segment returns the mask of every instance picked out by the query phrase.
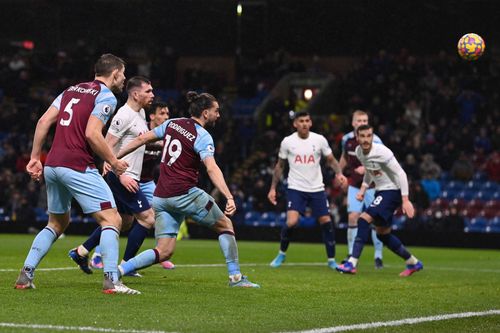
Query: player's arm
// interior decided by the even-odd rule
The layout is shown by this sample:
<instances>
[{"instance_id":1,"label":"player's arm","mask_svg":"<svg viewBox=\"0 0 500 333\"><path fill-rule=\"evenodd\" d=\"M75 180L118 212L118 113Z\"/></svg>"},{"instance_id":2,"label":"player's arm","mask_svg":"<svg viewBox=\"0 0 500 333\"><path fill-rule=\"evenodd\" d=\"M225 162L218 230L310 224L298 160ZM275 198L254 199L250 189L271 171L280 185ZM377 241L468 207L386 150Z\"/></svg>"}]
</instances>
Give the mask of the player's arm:
<instances>
[{"instance_id":1,"label":"player's arm","mask_svg":"<svg viewBox=\"0 0 500 333\"><path fill-rule=\"evenodd\" d=\"M26 167L27 172L30 174L31 178L35 180L39 180L43 170L42 164L40 160L41 151L49 130L52 125L56 122L58 117L59 111L55 106L51 105L42 116L38 121L36 126L32 148L30 160Z\"/></svg>"},{"instance_id":2,"label":"player's arm","mask_svg":"<svg viewBox=\"0 0 500 333\"><path fill-rule=\"evenodd\" d=\"M233 215L236 210L236 206L232 195L226 183L222 172L218 166L213 156L209 156L205 158L204 157L203 162L205 166L209 177L216 188L224 195L227 200L227 202L224 213L229 216Z\"/></svg>"},{"instance_id":3,"label":"player's arm","mask_svg":"<svg viewBox=\"0 0 500 333\"><path fill-rule=\"evenodd\" d=\"M105 161L111 165L117 175L121 174L128 168L128 163L124 161L119 160L113 153L111 149L106 142L105 138L103 137L102 132L104 125L103 121L94 115L90 115L85 132L86 138L93 151L101 158Z\"/></svg>"},{"instance_id":4,"label":"player's arm","mask_svg":"<svg viewBox=\"0 0 500 333\"><path fill-rule=\"evenodd\" d=\"M366 191L369 187L372 182L372 178L369 172L366 172L364 175L362 184L360 189L356 195L356 199L361 202L364 198Z\"/></svg>"},{"instance_id":5,"label":"player's arm","mask_svg":"<svg viewBox=\"0 0 500 333\"><path fill-rule=\"evenodd\" d=\"M343 175L341 166L337 160L333 155L334 154L328 154L326 158L327 164L333 169L336 174L336 177L339 181L342 187L345 183L347 183L347 178Z\"/></svg>"},{"instance_id":6,"label":"player's arm","mask_svg":"<svg viewBox=\"0 0 500 333\"><path fill-rule=\"evenodd\" d=\"M117 157L121 158L134 151L141 146L150 142L152 142L162 139L156 135L154 131L155 130L151 130L145 133L144 133L137 137L128 144L118 152Z\"/></svg>"},{"instance_id":7,"label":"player's arm","mask_svg":"<svg viewBox=\"0 0 500 333\"><path fill-rule=\"evenodd\" d=\"M273 172L272 181L270 189L268 193L268 198L270 202L274 205L278 204L277 203L276 192L276 188L280 180L287 160L279 158L274 168Z\"/></svg>"},{"instance_id":8,"label":"player's arm","mask_svg":"<svg viewBox=\"0 0 500 333\"><path fill-rule=\"evenodd\" d=\"M398 181L400 187L402 198L402 207L403 213L405 213L409 218L413 218L415 211L413 206L409 198L409 187L406 173L405 172L398 162L394 156L386 163L382 165L386 172L395 176Z\"/></svg>"}]
</instances>

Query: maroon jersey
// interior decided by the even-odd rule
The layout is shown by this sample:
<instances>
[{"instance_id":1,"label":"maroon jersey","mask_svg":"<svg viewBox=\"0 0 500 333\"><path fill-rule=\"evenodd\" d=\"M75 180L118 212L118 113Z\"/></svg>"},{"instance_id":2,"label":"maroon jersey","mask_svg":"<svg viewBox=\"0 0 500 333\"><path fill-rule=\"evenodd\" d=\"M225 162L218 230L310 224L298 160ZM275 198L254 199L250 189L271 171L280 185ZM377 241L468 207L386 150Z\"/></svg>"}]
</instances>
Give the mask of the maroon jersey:
<instances>
[{"instance_id":1,"label":"maroon jersey","mask_svg":"<svg viewBox=\"0 0 500 333\"><path fill-rule=\"evenodd\" d=\"M182 195L188 193L189 190L197 185L201 161L206 158L214 155L214 150L213 140L211 136L202 126L192 119L186 118L170 119L153 130L156 135L164 138L164 145L160 167L160 175L157 186L154 193L155 196L164 198Z\"/></svg>"},{"instance_id":2,"label":"maroon jersey","mask_svg":"<svg viewBox=\"0 0 500 333\"><path fill-rule=\"evenodd\" d=\"M156 180L158 166L160 162L160 158L162 151L162 146L153 143L151 144L147 144L144 154L142 169L140 178L140 182L144 183ZM148 124L148 129L151 129L149 122Z\"/></svg>"},{"instance_id":3,"label":"maroon jersey","mask_svg":"<svg viewBox=\"0 0 500 333\"><path fill-rule=\"evenodd\" d=\"M113 112L116 106L117 101L113 94L104 84L97 80L83 83L68 88L51 104L59 110L57 121L56 130L51 149L48 154L45 165L55 167L67 167L79 171L85 171L87 167L95 168L95 163L92 150L86 139L85 132L90 115L96 116L105 124Z\"/></svg>"}]
</instances>

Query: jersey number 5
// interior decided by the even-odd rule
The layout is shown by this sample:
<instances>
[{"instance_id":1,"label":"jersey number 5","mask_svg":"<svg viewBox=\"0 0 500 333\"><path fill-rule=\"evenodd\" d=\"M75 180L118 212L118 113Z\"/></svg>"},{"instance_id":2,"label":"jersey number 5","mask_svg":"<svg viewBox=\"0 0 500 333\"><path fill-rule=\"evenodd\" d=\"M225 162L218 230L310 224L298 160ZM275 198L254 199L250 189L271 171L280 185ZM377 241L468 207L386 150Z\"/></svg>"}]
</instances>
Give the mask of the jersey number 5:
<instances>
[{"instance_id":1,"label":"jersey number 5","mask_svg":"<svg viewBox=\"0 0 500 333\"><path fill-rule=\"evenodd\" d=\"M162 156L161 162L164 163L166 154L168 152L169 157L170 157L167 163L168 166L171 166L177 159L181 154L182 152L182 147L181 143L178 139L170 140L172 139L170 135L167 135L165 139L165 143L163 151Z\"/></svg>"},{"instance_id":2,"label":"jersey number 5","mask_svg":"<svg viewBox=\"0 0 500 333\"><path fill-rule=\"evenodd\" d=\"M73 105L78 103L80 100L81 99L72 98L67 104L64 110L64 113L68 113L69 115L68 119L65 119L61 118L60 123L61 126L69 126L72 120L73 114L73 108L72 110Z\"/></svg>"}]
</instances>

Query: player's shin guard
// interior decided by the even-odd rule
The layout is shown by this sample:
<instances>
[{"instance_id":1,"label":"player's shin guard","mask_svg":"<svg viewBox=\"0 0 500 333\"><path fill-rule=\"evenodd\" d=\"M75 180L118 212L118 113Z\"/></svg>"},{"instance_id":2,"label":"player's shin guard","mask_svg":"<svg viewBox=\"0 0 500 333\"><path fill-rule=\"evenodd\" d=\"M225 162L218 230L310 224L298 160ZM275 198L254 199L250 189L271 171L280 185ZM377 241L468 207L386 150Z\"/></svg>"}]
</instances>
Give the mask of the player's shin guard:
<instances>
[{"instance_id":1,"label":"player's shin guard","mask_svg":"<svg viewBox=\"0 0 500 333\"><path fill-rule=\"evenodd\" d=\"M90 252L99 245L100 240L101 236L101 231L102 233L101 227L99 227L94 230L94 231L89 237L82 245L88 252Z\"/></svg>"},{"instance_id":2,"label":"player's shin guard","mask_svg":"<svg viewBox=\"0 0 500 333\"><path fill-rule=\"evenodd\" d=\"M367 241L369 237L370 233L370 226L368 222L364 219L363 218L359 218L358 220L358 224L357 233L353 247L352 257L356 259L359 259L361 255L364 245Z\"/></svg>"},{"instance_id":3,"label":"player's shin guard","mask_svg":"<svg viewBox=\"0 0 500 333\"><path fill-rule=\"evenodd\" d=\"M31 272L35 269L43 258L48 252L54 242L57 240L58 236L56 232L51 228L47 226L42 230L38 233L33 242L24 264L24 268L25 267L31 268Z\"/></svg>"},{"instance_id":4,"label":"player's shin guard","mask_svg":"<svg viewBox=\"0 0 500 333\"><path fill-rule=\"evenodd\" d=\"M121 264L122 274L125 275L131 272L144 268L148 267L159 262L159 254L158 250L154 249L151 249L144 251L139 254L133 258Z\"/></svg>"},{"instance_id":5,"label":"player's shin guard","mask_svg":"<svg viewBox=\"0 0 500 333\"><path fill-rule=\"evenodd\" d=\"M143 243L149 232L149 229L136 222L131 229L128 235L128 239L125 251L123 258L124 261L127 261L135 256L139 250Z\"/></svg>"},{"instance_id":6,"label":"player's shin guard","mask_svg":"<svg viewBox=\"0 0 500 333\"><path fill-rule=\"evenodd\" d=\"M110 226L106 226L102 228L100 240L100 244L101 248L103 264L103 271L105 275L109 277L112 281L114 283L119 280L118 275L118 266L119 244L119 231L116 227Z\"/></svg>"},{"instance_id":7,"label":"player's shin guard","mask_svg":"<svg viewBox=\"0 0 500 333\"><path fill-rule=\"evenodd\" d=\"M335 240L333 223L330 220L330 222L322 224L321 223L322 236L323 242L324 242L327 255L328 258L335 258Z\"/></svg>"},{"instance_id":8,"label":"player's shin guard","mask_svg":"<svg viewBox=\"0 0 500 333\"><path fill-rule=\"evenodd\" d=\"M227 232L223 233L218 236L220 247L222 251L226 261L228 272L230 276L237 274L241 274L240 269L238 258L238 250L234 234Z\"/></svg>"},{"instance_id":9,"label":"player's shin guard","mask_svg":"<svg viewBox=\"0 0 500 333\"><path fill-rule=\"evenodd\" d=\"M347 241L348 251L348 255L352 255L354 242L357 235L357 225L356 227L352 226L348 226L347 233Z\"/></svg>"},{"instance_id":10,"label":"player's shin guard","mask_svg":"<svg viewBox=\"0 0 500 333\"><path fill-rule=\"evenodd\" d=\"M377 237L376 231L373 229L372 228L371 233L372 240L374 247L375 252L373 257L382 259L383 254L382 253L383 247L383 243Z\"/></svg>"},{"instance_id":11,"label":"player's shin guard","mask_svg":"<svg viewBox=\"0 0 500 333\"><path fill-rule=\"evenodd\" d=\"M377 234L378 238L393 252L405 260L408 260L411 256L411 255L406 249L399 239L394 235L391 233L387 234Z\"/></svg>"},{"instance_id":12,"label":"player's shin guard","mask_svg":"<svg viewBox=\"0 0 500 333\"><path fill-rule=\"evenodd\" d=\"M282 252L286 252L288 248L290 242L291 236L292 238L294 228L292 228L288 227L286 224L282 226L281 233L280 249Z\"/></svg>"}]
</instances>

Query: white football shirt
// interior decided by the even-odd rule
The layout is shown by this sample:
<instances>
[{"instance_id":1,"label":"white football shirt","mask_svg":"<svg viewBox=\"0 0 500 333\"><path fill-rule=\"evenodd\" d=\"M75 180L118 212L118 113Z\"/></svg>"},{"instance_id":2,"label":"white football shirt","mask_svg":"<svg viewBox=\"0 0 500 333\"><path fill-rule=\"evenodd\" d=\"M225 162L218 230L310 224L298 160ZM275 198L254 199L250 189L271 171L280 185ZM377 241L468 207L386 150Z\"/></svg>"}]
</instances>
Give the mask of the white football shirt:
<instances>
[{"instance_id":1,"label":"white football shirt","mask_svg":"<svg viewBox=\"0 0 500 333\"><path fill-rule=\"evenodd\" d=\"M142 109L138 112L135 111L126 104L125 103L117 112L111 123L108 133L120 139L119 140L113 149L114 153L116 154L130 142L143 133L148 132L144 109ZM145 148L145 145L142 146L122 158L130 165L124 173L139 182L141 173Z\"/></svg>"},{"instance_id":2,"label":"white football shirt","mask_svg":"<svg viewBox=\"0 0 500 333\"><path fill-rule=\"evenodd\" d=\"M363 152L361 146L356 147L356 155L359 160L366 170L364 181L369 185L373 180L377 191L386 190L396 190L401 189L402 195L408 195L408 183L406 174L399 164L391 150L382 144L373 143L370 151L366 156Z\"/></svg>"},{"instance_id":3,"label":"white football shirt","mask_svg":"<svg viewBox=\"0 0 500 333\"><path fill-rule=\"evenodd\" d=\"M282 139L279 152L279 158L287 160L289 165L288 184L288 188L305 192L317 192L324 190L324 186L320 163L321 157L330 155L332 151L325 137L314 132L310 132L308 138L304 139L300 138L296 132Z\"/></svg>"}]
</instances>

